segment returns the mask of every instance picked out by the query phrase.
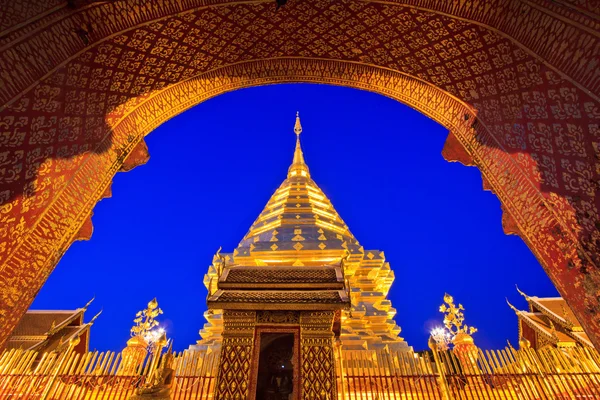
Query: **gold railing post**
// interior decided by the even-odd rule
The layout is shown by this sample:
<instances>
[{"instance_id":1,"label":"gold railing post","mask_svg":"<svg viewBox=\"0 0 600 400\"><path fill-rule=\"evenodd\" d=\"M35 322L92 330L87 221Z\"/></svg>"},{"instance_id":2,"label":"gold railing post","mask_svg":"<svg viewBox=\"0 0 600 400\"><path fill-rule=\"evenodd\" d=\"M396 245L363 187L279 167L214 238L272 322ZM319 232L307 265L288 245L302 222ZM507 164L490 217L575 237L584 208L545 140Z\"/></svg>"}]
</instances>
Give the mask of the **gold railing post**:
<instances>
[{"instance_id":1,"label":"gold railing post","mask_svg":"<svg viewBox=\"0 0 600 400\"><path fill-rule=\"evenodd\" d=\"M432 351L434 359L438 373L438 385L442 394L443 400L452 400L447 384L445 377L445 375L442 364L439 358L436 341L430 335L428 342L429 347Z\"/></svg>"},{"instance_id":2,"label":"gold railing post","mask_svg":"<svg viewBox=\"0 0 600 400\"><path fill-rule=\"evenodd\" d=\"M68 349L65 351L64 355L58 365L48 384L45 388L40 400L46 400L50 392L50 391L54 384L58 375L61 371L63 365L66 359L68 359L71 353L74 348L80 341L80 337L78 336L69 341Z\"/></svg>"},{"instance_id":3,"label":"gold railing post","mask_svg":"<svg viewBox=\"0 0 600 400\"><path fill-rule=\"evenodd\" d=\"M341 390L342 400L345 400L346 398L345 394L344 377L343 359L342 346L341 339L337 338L339 339L336 342L338 350L339 367L340 373L340 378Z\"/></svg>"}]
</instances>

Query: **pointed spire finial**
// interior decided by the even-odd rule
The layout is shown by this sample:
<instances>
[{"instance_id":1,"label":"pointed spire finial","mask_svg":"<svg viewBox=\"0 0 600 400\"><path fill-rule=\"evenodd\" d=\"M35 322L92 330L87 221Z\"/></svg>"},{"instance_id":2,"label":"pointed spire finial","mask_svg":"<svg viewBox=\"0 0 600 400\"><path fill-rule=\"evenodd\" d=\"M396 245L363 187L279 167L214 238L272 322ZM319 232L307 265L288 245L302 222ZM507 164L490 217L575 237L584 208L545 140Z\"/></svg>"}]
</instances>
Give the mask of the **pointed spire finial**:
<instances>
[{"instance_id":1,"label":"pointed spire finial","mask_svg":"<svg viewBox=\"0 0 600 400\"><path fill-rule=\"evenodd\" d=\"M520 295L522 295L528 302L530 298L530 297L520 290L517 285L515 285L516 289Z\"/></svg>"},{"instance_id":2,"label":"pointed spire finial","mask_svg":"<svg viewBox=\"0 0 600 400\"><path fill-rule=\"evenodd\" d=\"M516 307L511 304L507 298L506 297L506 301L508 305L515 313L519 314L520 312Z\"/></svg>"},{"instance_id":3,"label":"pointed spire finial","mask_svg":"<svg viewBox=\"0 0 600 400\"><path fill-rule=\"evenodd\" d=\"M296 116L296 120L294 128L294 131L298 137L302 132L302 128L299 115L299 113L297 110Z\"/></svg>"},{"instance_id":4,"label":"pointed spire finial","mask_svg":"<svg viewBox=\"0 0 600 400\"><path fill-rule=\"evenodd\" d=\"M83 308L84 311L87 311L88 308L95 299L95 295L94 295L91 300L88 301Z\"/></svg>"},{"instance_id":5,"label":"pointed spire finial","mask_svg":"<svg viewBox=\"0 0 600 400\"><path fill-rule=\"evenodd\" d=\"M100 315L102 314L103 310L100 310L88 323L89 325L93 325L93 324Z\"/></svg>"},{"instance_id":6,"label":"pointed spire finial","mask_svg":"<svg viewBox=\"0 0 600 400\"><path fill-rule=\"evenodd\" d=\"M288 174L288 178L296 177L299 176L308 177L310 176L308 167L304 160L303 153L301 148L300 139L300 135L302 132L302 128L299 115L299 111L296 114L296 120L294 128L295 133L297 138L296 141L296 145L292 164L289 169Z\"/></svg>"}]
</instances>

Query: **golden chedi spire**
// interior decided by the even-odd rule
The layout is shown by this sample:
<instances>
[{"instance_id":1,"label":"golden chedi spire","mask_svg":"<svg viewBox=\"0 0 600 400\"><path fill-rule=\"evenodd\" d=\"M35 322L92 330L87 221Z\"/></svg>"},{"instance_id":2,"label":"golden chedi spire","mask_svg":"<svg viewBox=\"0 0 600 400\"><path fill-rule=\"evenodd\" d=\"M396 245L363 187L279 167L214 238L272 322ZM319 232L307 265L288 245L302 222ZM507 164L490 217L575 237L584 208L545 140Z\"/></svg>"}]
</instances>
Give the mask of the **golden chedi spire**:
<instances>
[{"instance_id":1,"label":"golden chedi spire","mask_svg":"<svg viewBox=\"0 0 600 400\"><path fill-rule=\"evenodd\" d=\"M338 262L346 251L356 254L361 251L361 247L324 193L311 178L301 147L300 136L303 129L297 112L294 130L296 137L296 144L292 163L288 171L287 177L269 201L233 254L236 264L249 265L321 265Z\"/></svg>"},{"instance_id":2,"label":"golden chedi spire","mask_svg":"<svg viewBox=\"0 0 600 400\"><path fill-rule=\"evenodd\" d=\"M371 349L387 350L396 349L409 349L408 345L398 336L401 330L394 320L396 311L387 297L395 276L383 252L378 250L365 250L354 237L325 194L312 179L302 151L300 136L303 129L297 113L294 129L296 136L294 156L286 178L275 192L232 254L222 254L209 268L204 280L205 285L211 290L211 282L218 281L223 265L240 266L288 267L293 266L317 267L338 264L344 259L343 266L344 276L348 281L351 288L352 312L342 315L341 339L344 348L352 350ZM207 322L201 332L202 339L192 349L216 349L222 342L223 318L221 310L210 310L205 313Z\"/></svg>"},{"instance_id":3,"label":"golden chedi spire","mask_svg":"<svg viewBox=\"0 0 600 400\"><path fill-rule=\"evenodd\" d=\"M294 131L296 135L296 145L292 164L288 171L288 179L295 176L310 177L309 169L305 162L303 153L301 148L300 139L300 135L302 132L302 128L299 115L299 111L296 114L296 120L294 128Z\"/></svg>"}]
</instances>

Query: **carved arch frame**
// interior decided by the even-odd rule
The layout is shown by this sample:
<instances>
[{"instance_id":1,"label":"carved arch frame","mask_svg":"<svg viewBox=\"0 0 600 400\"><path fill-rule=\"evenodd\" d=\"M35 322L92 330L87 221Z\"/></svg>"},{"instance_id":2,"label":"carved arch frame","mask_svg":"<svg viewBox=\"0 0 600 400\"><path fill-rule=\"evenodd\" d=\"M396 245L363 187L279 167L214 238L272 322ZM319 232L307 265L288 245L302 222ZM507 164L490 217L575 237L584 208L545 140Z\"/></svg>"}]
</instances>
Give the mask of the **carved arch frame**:
<instances>
[{"instance_id":1,"label":"carved arch frame","mask_svg":"<svg viewBox=\"0 0 600 400\"><path fill-rule=\"evenodd\" d=\"M471 107L450 94L428 83L395 71L375 66L345 61L301 58L275 58L238 63L210 71L157 92L131 110L125 117L111 124L113 131L113 145L107 155L89 157L70 183L53 204L75 204L79 206L77 210L51 206L42 221L54 223L59 228L66 212L74 212L77 218L58 235L59 243L53 246L61 254L68 248L88 219L93 208L109 189L114 175L126 165L131 157L144 148L143 138L162 123L184 111L204 101L230 91L256 86L281 83L318 83L349 87L374 92L404 103L438 122L451 131L443 154L452 161L458 161L478 167L484 180L485 188L493 191L501 200L505 214L503 218L506 226L512 227L510 233L517 233L521 236L544 265L557 262L556 255L543 239L542 232L547 232L560 223L536 188L522 176L514 161L495 144L487 147L481 143L494 141ZM81 194L76 188L84 181L87 185L85 201L75 201ZM531 219L532 208L537 204L540 208L535 212L544 218ZM51 269L56 261L50 258L43 269ZM524 184L516 186L506 184L520 179ZM127 165L128 170L135 165Z\"/></svg>"},{"instance_id":2,"label":"carved arch frame","mask_svg":"<svg viewBox=\"0 0 600 400\"><path fill-rule=\"evenodd\" d=\"M37 281L43 282L74 239L90 236L91 229L90 214L96 202L108 194L113 175L120 170L127 170L148 159L143 137L163 122L193 105L222 93L246 87L287 82L313 82L352 87L375 92L398 100L433 118L451 131L443 154L450 160L477 166L481 171L485 187L498 194L504 211L503 224L507 233L519 234L538 258L562 294L568 290L563 285L569 272L566 266L578 258L579 240L536 187L502 148L467 104L430 84L389 69L341 60L294 58L273 58L235 64L204 73L155 93L118 121L107 121L112 128L114 143L105 154L91 154L59 196L55 197L18 247L13 248L10 256L20 262L31 259L33 264L41 267L31 272ZM426 0L412 0L401 3L406 6L447 15L491 28L508 37L596 99L600 83L581 63L563 59L547 44L550 39L546 37L538 43L529 39L528 20L538 17L553 36L574 43L594 43L587 40L579 40L572 33L594 36L591 20L595 18L592 14L537 0L512 1L508 0L478 1L465 2ZM52 35L71 29L71 19L75 14L100 18L107 8L89 5L71 13L61 9L61 19L53 20L49 14L40 15L10 30L3 40L0 58L18 64L32 62L18 59L19 51L28 56L26 45L37 40L52 39ZM148 7L145 12L133 15L131 20L108 23L97 32L92 46L118 32L136 27L150 21L197 8L235 4L226 1L210 0L184 2L165 0L160 6ZM0 99L3 103L28 90L27 82L34 85L50 72L44 65L32 65L28 78L18 80L16 86L7 87ZM65 46L51 46L53 66L61 65L88 48L74 38L67 38ZM20 311L13 311L5 322L10 326ZM146 7L143 1L129 0L138 7ZM18 37L21 31L29 31L31 38ZM580 311L586 306L579 297ZM379 3L401 4L393 0ZM593 328L599 323L590 323Z\"/></svg>"}]
</instances>

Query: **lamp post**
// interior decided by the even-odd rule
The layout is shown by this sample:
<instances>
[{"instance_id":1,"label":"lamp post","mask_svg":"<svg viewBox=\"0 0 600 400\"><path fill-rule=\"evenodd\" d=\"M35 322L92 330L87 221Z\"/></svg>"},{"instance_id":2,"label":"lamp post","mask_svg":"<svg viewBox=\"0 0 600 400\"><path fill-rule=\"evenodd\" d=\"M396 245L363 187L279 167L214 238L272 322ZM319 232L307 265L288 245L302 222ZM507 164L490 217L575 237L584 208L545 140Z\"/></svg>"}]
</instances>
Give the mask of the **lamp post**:
<instances>
[{"instance_id":1,"label":"lamp post","mask_svg":"<svg viewBox=\"0 0 600 400\"><path fill-rule=\"evenodd\" d=\"M452 335L448 331L448 330L442 327L435 327L430 333L430 338L434 340L434 344L436 348L440 351L444 351L449 349L449 346L452 341Z\"/></svg>"}]
</instances>

